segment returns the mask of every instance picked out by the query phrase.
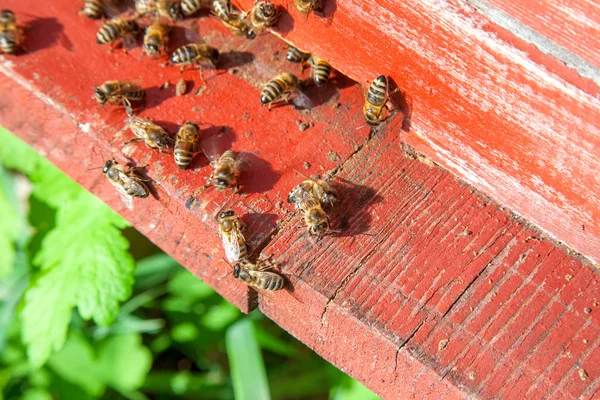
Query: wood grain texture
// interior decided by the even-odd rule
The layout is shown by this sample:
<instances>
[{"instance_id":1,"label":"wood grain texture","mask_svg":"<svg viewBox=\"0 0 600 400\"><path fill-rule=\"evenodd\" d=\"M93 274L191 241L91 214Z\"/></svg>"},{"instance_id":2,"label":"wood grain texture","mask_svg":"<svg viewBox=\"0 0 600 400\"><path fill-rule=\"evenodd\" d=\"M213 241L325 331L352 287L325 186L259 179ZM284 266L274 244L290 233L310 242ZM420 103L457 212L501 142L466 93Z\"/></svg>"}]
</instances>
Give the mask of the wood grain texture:
<instances>
[{"instance_id":1,"label":"wood grain texture","mask_svg":"<svg viewBox=\"0 0 600 400\"><path fill-rule=\"evenodd\" d=\"M397 136L388 132L376 136L342 166L332 183L340 193L341 202L331 216L333 228L342 230L317 242L307 237L302 219L297 214L264 250L265 255L275 255L282 271L291 281L291 291L260 297L259 304L264 313L343 370L363 381L384 398L440 398L471 395L477 398L524 398L541 399L548 393L556 393L556 398L592 398L599 388L600 370L595 363L600 331L598 302L600 279L597 273L525 226L443 170L405 157ZM590 377L584 382L578 375L582 367ZM451 382L459 392L451 391L446 382Z\"/></svg>"},{"instance_id":2,"label":"wood grain texture","mask_svg":"<svg viewBox=\"0 0 600 400\"><path fill-rule=\"evenodd\" d=\"M379 0L366 2L359 0L326 1L325 16L302 16L290 5L274 32L302 49L326 58L333 66L363 85L381 73L391 76L403 91L410 109L410 130L406 133L397 131L406 143L567 244L596 262L600 262L600 199L590 194L600 192L598 151L600 147L600 103L598 86L591 80L582 78L555 59L546 65L547 58L531 55L531 43L525 50L514 46L522 42L489 28L493 23L464 0L432 2ZM253 0L241 0L244 6L249 7Z\"/></svg>"},{"instance_id":3,"label":"wood grain texture","mask_svg":"<svg viewBox=\"0 0 600 400\"><path fill-rule=\"evenodd\" d=\"M204 71L207 86L202 86L197 70L180 73L177 68L163 66L161 62L142 55L140 47L126 53L120 50L109 53L107 48L95 44L95 35L101 23L78 15L80 3L67 0L54 2L47 7L38 7L36 0L6 3L29 26L25 44L28 51L15 57L1 56L0 73L3 89L1 99L0 124L20 136L81 184L107 202L160 247L206 281L240 309L247 312L253 307L245 287L232 278L230 268L224 261L214 216L220 207L232 207L247 226L246 238L252 251L259 249L277 227L278 213L277 205L285 201L288 189L299 177L295 170L307 173L321 173L336 166L349 156L368 134L368 128L333 135L340 126L357 125L361 119L360 108L361 92L352 81L340 76L337 85L309 94L318 107L308 115L289 106L269 110L260 106L259 86L286 68L299 71L301 67L285 65L285 43L269 35L252 42L232 37L217 21L204 18L198 27L204 39L221 50L223 63L219 70ZM189 171L178 170L171 156L151 151L142 143L123 145L134 136L125 128L125 110L107 105L101 108L93 98L93 87L111 79L131 80L146 88L147 98L138 115L151 118L173 134L184 121L199 122L210 149L210 137L219 136L235 150L241 152L251 168L242 175L242 194L220 193L205 186L211 170L206 157L200 153L196 156ZM125 208L114 189L99 170L89 171L114 156L123 164L130 158L145 168L156 189L157 198L134 200L133 213ZM174 49L185 42L189 22L177 28L169 46ZM173 86L182 77L189 83L188 96L176 96ZM309 135L299 129L299 121L309 124ZM171 84L162 90L163 83Z\"/></svg>"}]
</instances>

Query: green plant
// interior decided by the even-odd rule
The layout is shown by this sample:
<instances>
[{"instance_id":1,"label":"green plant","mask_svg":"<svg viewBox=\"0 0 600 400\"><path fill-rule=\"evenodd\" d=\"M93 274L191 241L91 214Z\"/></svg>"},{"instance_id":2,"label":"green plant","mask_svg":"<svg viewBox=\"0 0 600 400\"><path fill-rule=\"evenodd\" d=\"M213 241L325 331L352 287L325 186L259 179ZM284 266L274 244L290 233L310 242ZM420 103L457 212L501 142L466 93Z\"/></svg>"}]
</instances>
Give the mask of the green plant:
<instances>
[{"instance_id":1,"label":"green plant","mask_svg":"<svg viewBox=\"0 0 600 400\"><path fill-rule=\"evenodd\" d=\"M258 312L245 316L168 256L154 248L135 261L128 250L130 243L137 248L148 248L145 238L127 227L127 223L99 200L85 191L13 135L0 128L0 220L0 377L1 399L77 399L116 398L141 399L153 398L262 399L363 399L374 395L321 359Z\"/></svg>"}]
</instances>

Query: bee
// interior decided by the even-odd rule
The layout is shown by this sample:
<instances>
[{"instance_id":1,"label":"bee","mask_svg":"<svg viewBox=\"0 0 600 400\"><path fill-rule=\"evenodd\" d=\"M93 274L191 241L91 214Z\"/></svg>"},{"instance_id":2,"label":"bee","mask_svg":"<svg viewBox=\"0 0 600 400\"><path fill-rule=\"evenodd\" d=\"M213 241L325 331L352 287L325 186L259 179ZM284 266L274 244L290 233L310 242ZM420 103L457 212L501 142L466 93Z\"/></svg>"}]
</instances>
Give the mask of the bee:
<instances>
[{"instance_id":1,"label":"bee","mask_svg":"<svg viewBox=\"0 0 600 400\"><path fill-rule=\"evenodd\" d=\"M93 19L97 19L101 18L104 14L104 0L85 0L82 11L84 15L88 17Z\"/></svg>"},{"instance_id":2,"label":"bee","mask_svg":"<svg viewBox=\"0 0 600 400\"><path fill-rule=\"evenodd\" d=\"M199 126L191 122L186 122L179 130L177 134L174 151L174 158L177 165L180 169L187 169L191 163L193 156L199 149Z\"/></svg>"},{"instance_id":3,"label":"bee","mask_svg":"<svg viewBox=\"0 0 600 400\"><path fill-rule=\"evenodd\" d=\"M145 14L154 13L160 17L167 17L173 20L180 20L183 16L182 7L182 3L172 0L135 0L135 7L138 14Z\"/></svg>"},{"instance_id":4,"label":"bee","mask_svg":"<svg viewBox=\"0 0 600 400\"><path fill-rule=\"evenodd\" d=\"M298 79L293 75L289 73L282 73L274 78L265 85L262 91L260 100L263 105L268 104L270 109L273 103L274 102L285 96L284 102L288 104L290 94L295 91L298 84Z\"/></svg>"},{"instance_id":5,"label":"bee","mask_svg":"<svg viewBox=\"0 0 600 400\"><path fill-rule=\"evenodd\" d=\"M269 265L262 266L259 264L253 264L248 261L236 262L233 271L233 276L250 286L259 290L276 291L284 288L286 281L284 277L274 272L266 272L273 266Z\"/></svg>"},{"instance_id":6,"label":"bee","mask_svg":"<svg viewBox=\"0 0 600 400\"><path fill-rule=\"evenodd\" d=\"M270 2L271 1L256 0L255 4L248 13L248 21L250 28L257 35L261 33L266 29L274 26L279 18L277 11L276 5Z\"/></svg>"},{"instance_id":7,"label":"bee","mask_svg":"<svg viewBox=\"0 0 600 400\"><path fill-rule=\"evenodd\" d=\"M221 156L217 158L207 154L207 156L211 161L211 165L214 169L208 179L207 183L210 184L212 183L213 187L219 191L223 191L230 187L235 187L236 193L239 189L238 179L240 171L240 160L238 160L238 155L232 150L226 150Z\"/></svg>"},{"instance_id":8,"label":"bee","mask_svg":"<svg viewBox=\"0 0 600 400\"><path fill-rule=\"evenodd\" d=\"M148 56L152 57L160 53L166 49L166 45L168 38L169 27L163 24L159 20L155 20L152 24L147 27L143 40L143 50Z\"/></svg>"},{"instance_id":9,"label":"bee","mask_svg":"<svg viewBox=\"0 0 600 400\"><path fill-rule=\"evenodd\" d=\"M332 69L331 65L328 62L313 55L310 58L309 63L311 67L311 76L318 87L326 83L329 79Z\"/></svg>"},{"instance_id":10,"label":"bee","mask_svg":"<svg viewBox=\"0 0 600 400\"><path fill-rule=\"evenodd\" d=\"M125 144L128 144L134 142L144 141L146 145L150 148L158 150L163 153L167 153L163 150L173 147L173 140L166 132L163 128L155 124L149 120L134 116L128 117L128 126L137 138L132 139Z\"/></svg>"},{"instance_id":11,"label":"bee","mask_svg":"<svg viewBox=\"0 0 600 400\"><path fill-rule=\"evenodd\" d=\"M143 99L145 95L144 89L132 83L125 81L115 80L113 81L106 81L101 85L94 88L94 95L96 100L102 105L108 102L114 104L119 104L119 102L123 103L126 107L128 114L132 114L130 101L139 101Z\"/></svg>"},{"instance_id":12,"label":"bee","mask_svg":"<svg viewBox=\"0 0 600 400\"><path fill-rule=\"evenodd\" d=\"M320 237L328 231L330 227L329 220L321 205L319 199L312 195L307 196L298 203L298 208L301 209L304 214L304 220L308 228L309 234Z\"/></svg>"},{"instance_id":13,"label":"bee","mask_svg":"<svg viewBox=\"0 0 600 400\"><path fill-rule=\"evenodd\" d=\"M385 118L383 118L383 110L387 103L390 95L398 91L398 88L388 94L389 87L387 78L383 75L378 77L371 83L366 96L363 111L367 124L371 126L376 126L383 122Z\"/></svg>"},{"instance_id":14,"label":"bee","mask_svg":"<svg viewBox=\"0 0 600 400\"><path fill-rule=\"evenodd\" d=\"M140 27L135 19L117 18L105 23L99 30L97 34L97 44L111 44L120 39L128 39L135 38L140 31Z\"/></svg>"},{"instance_id":15,"label":"bee","mask_svg":"<svg viewBox=\"0 0 600 400\"><path fill-rule=\"evenodd\" d=\"M19 26L16 17L13 12L7 9L0 11L0 50L6 54L14 54L22 45L24 32L23 28Z\"/></svg>"},{"instance_id":16,"label":"bee","mask_svg":"<svg viewBox=\"0 0 600 400\"><path fill-rule=\"evenodd\" d=\"M229 21L230 17L232 13L231 2L230 0L212 0L212 9L215 14L223 21Z\"/></svg>"},{"instance_id":17,"label":"bee","mask_svg":"<svg viewBox=\"0 0 600 400\"><path fill-rule=\"evenodd\" d=\"M210 46L203 44L188 44L177 49L171 56L171 63L175 65L180 65L182 70L187 65L193 64L198 65L202 62L207 62L212 65L215 65L218 60L219 56L218 50Z\"/></svg>"},{"instance_id":18,"label":"bee","mask_svg":"<svg viewBox=\"0 0 600 400\"><path fill-rule=\"evenodd\" d=\"M294 0L295 6L298 11L304 14L308 14L313 11L318 12L322 12L323 10L322 0Z\"/></svg>"},{"instance_id":19,"label":"bee","mask_svg":"<svg viewBox=\"0 0 600 400\"><path fill-rule=\"evenodd\" d=\"M318 176L314 176L295 186L289 194L287 201L294 204L296 209L300 208L303 201L310 197L316 198L321 204L324 207L328 205L331 206L337 201L337 193L330 184L330 183L322 179Z\"/></svg>"},{"instance_id":20,"label":"bee","mask_svg":"<svg viewBox=\"0 0 600 400\"><path fill-rule=\"evenodd\" d=\"M236 11L233 11L228 15L227 19L220 18L222 24L228 28L235 36L244 37L250 40L254 39L256 35L255 31L251 29L247 18L245 13L241 13Z\"/></svg>"},{"instance_id":21,"label":"bee","mask_svg":"<svg viewBox=\"0 0 600 400\"><path fill-rule=\"evenodd\" d=\"M208 0L208 4L206 0L182 0L181 4L181 8L183 13L183 15L188 17L194 14L198 11L204 6L210 4L210 0Z\"/></svg>"},{"instance_id":22,"label":"bee","mask_svg":"<svg viewBox=\"0 0 600 400\"><path fill-rule=\"evenodd\" d=\"M124 166L120 165L116 160L112 159L105 162L101 170L116 189L128 209L132 209L132 197L144 198L149 196L149 190L144 182L146 181L136 174L136 168L132 167L126 172Z\"/></svg>"},{"instance_id":23,"label":"bee","mask_svg":"<svg viewBox=\"0 0 600 400\"><path fill-rule=\"evenodd\" d=\"M221 237L227 260L231 263L236 263L248 259L248 253L245 239L241 232L241 224L238 217L235 214L233 210L220 211L216 218L219 225L219 236Z\"/></svg>"},{"instance_id":24,"label":"bee","mask_svg":"<svg viewBox=\"0 0 600 400\"><path fill-rule=\"evenodd\" d=\"M294 46L290 46L288 50L287 55L286 57L287 61L294 63L303 63L309 59L310 58L310 54L301 51L295 47Z\"/></svg>"}]
</instances>

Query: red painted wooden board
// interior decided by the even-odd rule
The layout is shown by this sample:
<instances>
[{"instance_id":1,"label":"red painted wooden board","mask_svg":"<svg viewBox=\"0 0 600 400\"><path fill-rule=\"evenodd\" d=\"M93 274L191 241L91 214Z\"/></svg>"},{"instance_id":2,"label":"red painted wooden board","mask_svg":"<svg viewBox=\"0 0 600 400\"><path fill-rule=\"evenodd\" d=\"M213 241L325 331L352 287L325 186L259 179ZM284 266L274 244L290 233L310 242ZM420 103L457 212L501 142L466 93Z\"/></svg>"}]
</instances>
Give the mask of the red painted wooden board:
<instances>
[{"instance_id":1,"label":"red painted wooden board","mask_svg":"<svg viewBox=\"0 0 600 400\"><path fill-rule=\"evenodd\" d=\"M360 0L339 0L326 2L324 17L314 14L305 19L288 2L277 2L288 6L289 14L285 14L275 32L303 49L328 59L334 67L362 84L381 74L389 74L401 88L412 108L408 133L397 132L406 143L583 254L596 263L600 262L600 197L591 194L600 192L600 160L597 155L600 148L600 106L598 82L583 78L557 60L546 56L507 31L495 28L494 24L466 1L456 0L435 2L380 0L367 2ZM254 0L241 0L243 7L249 7ZM599 39L595 36L585 39L597 43ZM574 29L583 35L578 24Z\"/></svg>"},{"instance_id":2,"label":"red painted wooden board","mask_svg":"<svg viewBox=\"0 0 600 400\"><path fill-rule=\"evenodd\" d=\"M424 137L440 125L440 102L425 102L421 89L408 93L414 107L408 134L397 135L403 121L398 117L371 139L362 124L360 89L340 75L323 92L309 92L317 106L309 114L286 107L268 111L258 105L259 84L280 71L294 68L283 62L285 46L267 34L250 43L229 36L219 24L202 19L199 29L207 41L227 53L224 70L206 72L207 87L198 94L175 97L171 88L159 89L166 80L173 84L180 78L178 71L143 57L138 50L111 53L93 44L97 23L77 16L78 4L60 0L40 9L30 0L9 5L30 24L27 54L2 59L0 123L21 136L69 174L128 218L136 227L244 311L253 303L245 288L234 281L224 261L212 215L224 203L245 214L251 247L275 256L294 288L260 300L264 312L328 359L386 398L457 398L472 394L487 397L525 392L537 399L548 393L556 397L593 397L598 388L598 278L589 266L584 265L439 168L406 159L401 140L414 144L415 131ZM140 144L121 147L132 135L123 129L124 111L98 107L91 98L91 86L115 78L136 79L148 88L149 98L140 115L150 116L171 129L187 119L206 123L206 135L222 131L236 150L251 153L251 169L242 178L243 196L231 196L203 190L209 171L206 158L198 157L192 171L179 171L169 157L151 152ZM336 181L342 200L331 220L340 233L315 243L307 239L300 217L284 204L289 189L301 179L294 169L311 173L333 170L341 179ZM148 168L148 174L154 181L158 199L136 200L133 212L126 210L105 178L88 170L114 154L122 162L126 154ZM336 17L325 22L310 16L307 21L297 21L293 33L324 23L335 31L344 22L357 29L347 2L337 2ZM548 99L580 119L596 100L565 106L565 93ZM369 64L359 51L352 53L365 77ZM182 75L193 84L192 94L201 86L195 72ZM468 103L454 102L468 116L475 112ZM447 115L458 131L464 122L451 113ZM299 130L297 120L315 124L307 130ZM501 118L488 109L492 128ZM422 59L401 68L424 68ZM444 75L430 88L442 91ZM450 85L445 94L461 88L454 79ZM347 49L331 46L332 58ZM323 33L318 44L326 46L329 39ZM584 369L589 378L581 380L578 369ZM564 123L551 118L553 125L564 128ZM180 30L173 46L184 40ZM512 134L523 128L507 125ZM572 131L583 137L594 132ZM431 117L421 107L431 105ZM588 99L575 88L576 98ZM564 170L550 170L560 178ZM384 57L381 66L395 61ZM590 227L584 234L595 239Z\"/></svg>"},{"instance_id":3,"label":"red painted wooden board","mask_svg":"<svg viewBox=\"0 0 600 400\"><path fill-rule=\"evenodd\" d=\"M471 395L482 398L540 398L593 398L600 387L600 367L597 361L600 338L600 280L595 269L577 260L465 185L440 168L405 158L397 136L388 132L377 136L345 163L333 182L342 195L340 205L331 217L333 228L343 230L316 243L306 237L303 221L297 214L265 249L264 254L273 254L293 285L293 296L285 292L259 298L260 309L280 325L349 374L362 380L384 398L448 398ZM584 370L588 377L583 381L578 370Z\"/></svg>"},{"instance_id":4,"label":"red painted wooden board","mask_svg":"<svg viewBox=\"0 0 600 400\"><path fill-rule=\"evenodd\" d=\"M179 71L142 55L139 47L126 54L119 50L109 54L106 47L95 45L95 35L101 23L78 15L79 3L64 0L45 7L35 7L36 1L13 2L9 7L28 24L27 53L14 57L4 56L0 68L4 88L0 113L0 123L29 142L88 189L102 197L159 246L214 287L229 300L246 312L252 307L245 288L231 277L230 268L224 261L214 216L219 207L231 207L244 217L250 249L257 250L276 228L278 205L286 200L289 188L295 184L299 176L294 170L317 174L333 168L349 156L368 134L368 129L348 131L341 137L335 133L338 126L357 125L362 116L358 113L360 90L349 80L339 75L336 85L317 93L309 93L318 107L308 114L284 106L270 111L260 105L258 87L285 68L299 71L299 66L290 67L285 60L286 45L269 34L251 42L233 37L220 24L204 18L199 28L205 41L221 49L224 62L221 70L204 72L207 86L201 87L198 71ZM111 79L130 79L146 87L147 100L139 116L151 118L173 132L186 120L200 122L206 136L222 135L236 150L244 152L251 167L242 179L243 193L240 197L209 190L202 195L211 169L204 155L196 156L191 171L179 171L171 157L150 151L142 144L122 145L133 136L125 127L125 111L110 106L100 107L92 97L93 87ZM135 200L133 212L126 209L111 186L98 170L95 174L87 171L113 156L123 163L126 156L147 167L148 174L153 180L160 206L152 199ZM188 83L188 95L180 97L174 96L174 84L183 77ZM183 25L170 44L173 48L186 42ZM310 124L309 131L300 131L298 121ZM167 89L160 89L166 81L171 83ZM192 241L182 247L181 240Z\"/></svg>"}]
</instances>

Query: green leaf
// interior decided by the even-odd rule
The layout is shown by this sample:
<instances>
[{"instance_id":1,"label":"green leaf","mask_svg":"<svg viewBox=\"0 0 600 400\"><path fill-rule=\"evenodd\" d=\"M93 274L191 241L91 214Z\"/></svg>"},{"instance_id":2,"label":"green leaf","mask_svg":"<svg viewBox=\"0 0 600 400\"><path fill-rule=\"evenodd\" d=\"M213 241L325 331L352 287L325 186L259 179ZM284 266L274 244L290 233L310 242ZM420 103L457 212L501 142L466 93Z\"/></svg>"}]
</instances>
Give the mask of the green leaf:
<instances>
[{"instance_id":1,"label":"green leaf","mask_svg":"<svg viewBox=\"0 0 600 400\"><path fill-rule=\"evenodd\" d=\"M20 234L23 229L22 219L15 207L17 201L15 193L15 181L13 176L0 165L0 222L0 260L0 279L10 274L14 266L16 251L15 243L20 236ZM9 199L10 195L14 199Z\"/></svg>"},{"instance_id":2,"label":"green leaf","mask_svg":"<svg viewBox=\"0 0 600 400\"><path fill-rule=\"evenodd\" d=\"M276 354L287 357L294 357L298 354L295 348L289 341L289 336L285 335L288 337L288 341L283 340L276 336L260 325L256 324L255 327L255 334L257 341L262 349L268 350Z\"/></svg>"},{"instance_id":3,"label":"green leaf","mask_svg":"<svg viewBox=\"0 0 600 400\"><path fill-rule=\"evenodd\" d=\"M31 389L25 392L21 398L23 400L52 400L53 398L51 394L47 390L39 388L34 388L36 389Z\"/></svg>"},{"instance_id":4,"label":"green leaf","mask_svg":"<svg viewBox=\"0 0 600 400\"><path fill-rule=\"evenodd\" d=\"M381 399L359 382L355 380L348 376L344 377L343 384L342 384L333 390L333 395L329 397L332 400L376 400Z\"/></svg>"},{"instance_id":5,"label":"green leaf","mask_svg":"<svg viewBox=\"0 0 600 400\"><path fill-rule=\"evenodd\" d=\"M49 163L36 177L37 181L34 187L34 194L42 200L52 198L51 203L58 207L55 226L43 239L40 250L32 261L41 268L41 275L26 293L22 317L22 335L24 343L28 346L28 355L34 365L42 365L53 351L59 350L64 343L72 308L76 306L84 319L93 319L98 325L109 325L119 312L119 304L130 296L133 279L134 262L127 250L129 245L119 229L129 225L106 205L71 181ZM63 191L52 195L52 190Z\"/></svg>"},{"instance_id":6,"label":"green leaf","mask_svg":"<svg viewBox=\"0 0 600 400\"><path fill-rule=\"evenodd\" d=\"M12 169L20 171L27 175L31 173L37 168L38 164L42 157L33 149L19 138L0 126L0 143L3 143L0 147L0 162L9 169Z\"/></svg>"},{"instance_id":7,"label":"green leaf","mask_svg":"<svg viewBox=\"0 0 600 400\"><path fill-rule=\"evenodd\" d=\"M189 298L195 300L203 299L215 294L215 291L209 286L190 272L183 269L170 279L168 286L169 292L176 296Z\"/></svg>"},{"instance_id":8,"label":"green leaf","mask_svg":"<svg viewBox=\"0 0 600 400\"><path fill-rule=\"evenodd\" d=\"M93 396L99 396L105 391L105 383L99 374L99 369L96 363L94 349L82 335L78 333L72 333L69 337L61 351L56 353L48 360L48 364L53 371L63 379L78 386L83 389L89 394Z\"/></svg>"},{"instance_id":9,"label":"green leaf","mask_svg":"<svg viewBox=\"0 0 600 400\"><path fill-rule=\"evenodd\" d=\"M136 289L146 289L157 285L162 282L166 281L172 274L183 269L178 262L165 253L161 253L144 258L137 262L134 274L135 280L135 285Z\"/></svg>"},{"instance_id":10,"label":"green leaf","mask_svg":"<svg viewBox=\"0 0 600 400\"><path fill-rule=\"evenodd\" d=\"M202 325L211 330L218 332L223 330L235 321L242 315L238 308L227 302L223 301L208 310L201 318Z\"/></svg>"},{"instance_id":11,"label":"green leaf","mask_svg":"<svg viewBox=\"0 0 600 400\"><path fill-rule=\"evenodd\" d=\"M263 359L257 342L254 333L253 325L252 321L246 318L231 326L226 333L226 345L230 366L235 396L236 400L270 400L270 395Z\"/></svg>"},{"instance_id":12,"label":"green leaf","mask_svg":"<svg viewBox=\"0 0 600 400\"><path fill-rule=\"evenodd\" d=\"M152 355L149 349L142 345L142 339L140 334L123 334L109 337L100 347L99 352L99 366L101 374L109 385L120 391L132 391L138 389L143 384L152 364Z\"/></svg>"}]
</instances>

